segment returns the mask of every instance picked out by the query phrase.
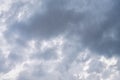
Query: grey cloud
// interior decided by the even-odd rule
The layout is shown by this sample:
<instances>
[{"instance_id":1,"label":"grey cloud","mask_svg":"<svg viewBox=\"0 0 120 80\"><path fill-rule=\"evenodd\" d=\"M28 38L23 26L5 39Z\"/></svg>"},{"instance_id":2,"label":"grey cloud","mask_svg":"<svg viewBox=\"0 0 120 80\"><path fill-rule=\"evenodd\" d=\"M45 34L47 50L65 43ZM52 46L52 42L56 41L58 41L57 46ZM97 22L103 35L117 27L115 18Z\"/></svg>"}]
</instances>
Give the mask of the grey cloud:
<instances>
[{"instance_id":1,"label":"grey cloud","mask_svg":"<svg viewBox=\"0 0 120 80\"><path fill-rule=\"evenodd\" d=\"M12 35L17 34L21 36L21 37L29 40L30 39L36 38L38 39L42 39L49 38L53 36L54 37L60 34L60 33L64 33L65 32L68 27L69 29L69 24L76 24L82 17L82 15L77 14L70 10L65 9L65 3L67 1L58 1L60 0L56 1L52 0L54 1L51 1L47 3L47 0L44 4L43 2L43 6L45 6L45 11L43 10L45 12L41 13L38 11L40 11L39 8L36 10L28 20L23 22L24 21L18 22L16 21L12 23L13 24L8 27L8 31L6 31L6 34L7 36L11 34ZM64 4L62 4L63 2Z\"/></svg>"},{"instance_id":2,"label":"grey cloud","mask_svg":"<svg viewBox=\"0 0 120 80\"><path fill-rule=\"evenodd\" d=\"M85 11L79 12L73 11L76 9L66 9L69 7L69 3L70 2L61 0L56 1L54 0L50 1L44 0L46 1L42 1L43 10L39 10L39 8L35 9L33 14L25 21L16 21L11 24L5 34L6 34L6 36L10 35L12 36L16 34L20 36L23 40L24 41L32 39L48 39L52 37L55 37L59 35L65 35L66 32L67 34L67 36L72 38L69 39L73 39L73 36L76 36L78 39L78 43L82 44L83 46L83 48L88 48L94 52L111 56L113 53L119 55L119 46L120 48L119 41L120 43L119 34L119 1L115 0L116 1L109 0L111 1L105 1L103 0L99 2L100 1L91 0L93 1L89 2L87 0L84 2L88 5L83 5L83 8L85 8ZM80 7L82 6L76 8L79 10L83 9ZM75 4L72 4L73 8ZM111 3L111 7L110 5Z\"/></svg>"},{"instance_id":3,"label":"grey cloud","mask_svg":"<svg viewBox=\"0 0 120 80\"><path fill-rule=\"evenodd\" d=\"M23 59L23 54L21 53L10 53L8 56L8 60L13 64L15 64L19 62L21 62L25 59Z\"/></svg>"},{"instance_id":4,"label":"grey cloud","mask_svg":"<svg viewBox=\"0 0 120 80\"><path fill-rule=\"evenodd\" d=\"M92 63L89 64L89 68L88 72L91 73L99 73L103 72L104 67L105 69L105 64L103 64L103 63L99 61L94 60L90 62Z\"/></svg>"},{"instance_id":5,"label":"grey cloud","mask_svg":"<svg viewBox=\"0 0 120 80\"><path fill-rule=\"evenodd\" d=\"M0 73L7 73L10 69L11 71L11 67L13 66L9 65L9 62L7 61L7 57L6 59L4 55L0 53Z\"/></svg>"},{"instance_id":6,"label":"grey cloud","mask_svg":"<svg viewBox=\"0 0 120 80\"><path fill-rule=\"evenodd\" d=\"M69 43L65 44L68 46L64 46L63 49L63 58L64 56L63 61L58 67L60 71L68 71L70 68L72 64L76 59L79 54L79 52L82 52L82 50L75 47L75 45ZM79 47L80 47L80 46L79 45Z\"/></svg>"},{"instance_id":7,"label":"grey cloud","mask_svg":"<svg viewBox=\"0 0 120 80\"><path fill-rule=\"evenodd\" d=\"M93 4L89 3L87 4L91 6L89 7L94 9L88 10L87 9L88 13L84 13L86 14L84 18L84 20L81 20L80 25L76 25L80 27L78 29L77 27L70 33L72 36L70 39L71 39L75 38L73 36L75 36L78 38L74 41L76 41L76 43L80 43L80 46L82 43L83 47L83 48L87 48L94 52L95 53L103 54L109 56L115 55L113 54L119 55L120 49L119 50L120 45L119 26L119 7L118 9L119 5L119 1L116 0L111 2L109 0L109 2L113 5L109 6L111 4L103 3L99 3L97 7L95 6L97 1L92 0L96 3ZM100 1L103 2L104 2L104 0ZM101 13L96 13L96 12L100 12ZM99 10L98 8L99 6ZM73 33L74 32L76 33ZM69 34L68 35L69 37Z\"/></svg>"},{"instance_id":8,"label":"grey cloud","mask_svg":"<svg viewBox=\"0 0 120 80\"><path fill-rule=\"evenodd\" d=\"M56 60L58 57L58 52L57 54L56 49L46 49L48 50L40 51L39 51L35 53L32 55L31 56L32 59L37 59L50 60Z\"/></svg>"},{"instance_id":9,"label":"grey cloud","mask_svg":"<svg viewBox=\"0 0 120 80\"><path fill-rule=\"evenodd\" d=\"M100 76L99 76L95 74L91 74L86 80L94 80L92 79L96 80L100 80Z\"/></svg>"},{"instance_id":10,"label":"grey cloud","mask_svg":"<svg viewBox=\"0 0 120 80\"><path fill-rule=\"evenodd\" d=\"M119 24L119 2L118 0L112 1L113 0L107 1L103 0L101 1L97 1L93 0L89 2L88 0L87 0L83 2L87 5L82 5L82 9L78 4L77 9L79 10L77 13L75 10L74 6L75 4L70 5L73 6L73 9L67 9L71 6L69 6L70 2L68 1L60 0L50 0L52 1L44 0L46 1L42 1L42 8L38 5L39 8L31 8L34 9L31 16L29 18L22 21L16 21L18 20L13 21L9 26L8 24L8 29L5 33L7 39L9 40L8 38L16 40L15 39L13 36L12 38L8 37L11 36L18 35L23 41L24 44L25 42L25 41L33 39L40 39L38 40L49 39L55 37L59 35L66 35L67 32L67 36L64 37L67 38L70 40L74 38L75 35L77 37L77 42L75 43L81 43L79 44L83 46L83 48L88 48L95 53L103 54L109 56L115 54L119 55L120 40ZM72 40L73 44L76 41ZM75 0L76 2L80 3L79 1ZM86 10L82 10L83 8ZM75 2L73 1L72 1L71 2Z\"/></svg>"},{"instance_id":11,"label":"grey cloud","mask_svg":"<svg viewBox=\"0 0 120 80\"><path fill-rule=\"evenodd\" d=\"M17 65L18 61L19 63L23 63L25 59L25 58L29 58L31 62L35 60L36 60L34 64L30 64L29 62L28 68L24 67L26 70L20 72L18 79L19 80L50 80L48 79L57 80L74 80L73 76L72 71L70 72L71 68L76 68L74 65L76 61L78 65L75 66L80 66L85 67L82 64L86 63L90 58L93 58L94 54L91 53L96 53L109 56L115 55L119 55L120 50L119 49L120 45L119 18L119 1L117 0L109 0L107 1L103 0L99 1L93 0L84 0L78 1L80 0L74 0L77 2L66 0L41 0L42 2L42 8L38 3L41 1L37 0L36 3L28 5L29 11L27 11L32 13L27 13L29 17L24 16L23 20L19 21L18 21L16 17L22 9L24 9L27 4L28 3L21 3L21 1L12 5L11 10L12 8L14 12L10 11L10 16L7 23L7 29L4 33L6 39L11 46L10 54L8 56L8 61L12 66ZM29 51L28 41L33 40L35 40L37 45L37 41L47 40L58 36L61 35L66 39L66 41L63 45L62 54L63 58L60 62L56 63L52 62L52 60L56 60L58 57L58 55L56 51L57 50L54 46L53 48L55 49L47 49L42 52L35 45L36 50L29 54ZM102 70L104 69L104 64L103 64L99 61L94 61L89 64L90 69L86 71L91 74L87 78L88 80L92 80L94 79L99 80L101 77L96 74L101 74L106 73ZM8 67L4 64L6 60L2 57L0 57L0 62L2 65L1 69L0 67L1 72L4 72ZM81 52L85 50L86 49L90 50L91 54L86 56L86 58L82 58L86 55L84 55L80 57L78 56L82 54L78 52ZM39 64L39 63L42 59L44 60L43 64ZM109 76L105 75L108 77L103 76L106 80ZM86 5L82 5L82 2L86 3L84 4ZM78 70L82 70L84 68L80 69L79 67ZM28 50L26 53L25 49ZM9 19L13 18L13 20ZM38 64L37 66L35 65Z\"/></svg>"}]
</instances>

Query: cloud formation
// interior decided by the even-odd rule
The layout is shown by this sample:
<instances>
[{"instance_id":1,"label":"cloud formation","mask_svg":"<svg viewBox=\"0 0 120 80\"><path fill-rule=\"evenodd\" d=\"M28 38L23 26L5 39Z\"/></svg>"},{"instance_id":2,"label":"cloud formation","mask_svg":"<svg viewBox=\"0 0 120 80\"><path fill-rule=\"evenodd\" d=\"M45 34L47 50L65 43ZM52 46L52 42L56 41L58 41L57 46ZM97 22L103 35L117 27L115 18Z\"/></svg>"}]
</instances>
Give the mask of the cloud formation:
<instances>
[{"instance_id":1,"label":"cloud formation","mask_svg":"<svg viewBox=\"0 0 120 80\"><path fill-rule=\"evenodd\" d=\"M119 65L120 59L120 48L119 50L120 44L120 38L119 15L120 17L119 6L120 2L117 0L103 0L99 1L95 0L41 0L21 0L11 1L13 0L5 1L1 0L3 4L0 9L0 65L1 63L0 72L0 79L3 80L50 80L48 79L55 80L102 80L100 79L107 80L119 80L120 70L120 63Z\"/></svg>"},{"instance_id":2,"label":"cloud formation","mask_svg":"<svg viewBox=\"0 0 120 80\"><path fill-rule=\"evenodd\" d=\"M81 0L81 1L76 0L74 1L55 0L47 1L48 0L42 1L42 0L37 2L40 4L34 3L33 7L28 14L29 15L31 15L27 18L26 16L23 20L20 21L16 20L16 19L12 21L8 27L8 31L7 29L6 34L7 38L10 35L14 36L17 35L24 41L34 39L47 39L56 37L59 35L66 35L67 33L67 36L72 38L71 35L77 37L78 42L84 46L89 48L97 53L104 54L112 55L113 53L119 55L119 30L119 10L118 5L119 7L119 1L111 1L113 0L107 1L104 0L100 1L96 1L94 0L90 1L84 0L86 1ZM20 2L15 3L14 6L17 11L13 10L17 13L16 14L20 13L18 9L24 10L23 4L25 6L29 4L25 3L18 1ZM27 6L28 8L30 7L28 6ZM12 16L13 17L15 14ZM40 3L41 1L41 5ZM33 8L33 12L32 10Z\"/></svg>"}]
</instances>

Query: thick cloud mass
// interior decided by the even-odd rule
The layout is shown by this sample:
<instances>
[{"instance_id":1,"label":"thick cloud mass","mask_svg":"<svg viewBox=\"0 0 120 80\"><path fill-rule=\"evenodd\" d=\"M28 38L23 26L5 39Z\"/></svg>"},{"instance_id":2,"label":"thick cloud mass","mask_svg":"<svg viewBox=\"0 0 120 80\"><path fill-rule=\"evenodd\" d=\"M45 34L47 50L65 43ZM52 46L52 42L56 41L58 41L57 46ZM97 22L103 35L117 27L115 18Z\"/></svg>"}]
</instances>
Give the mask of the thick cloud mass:
<instances>
[{"instance_id":1,"label":"thick cloud mass","mask_svg":"<svg viewBox=\"0 0 120 80\"><path fill-rule=\"evenodd\" d=\"M14 35L14 33L18 34L24 38L30 39L33 38L41 38L39 39L45 38L49 38L54 37L58 35L62 32L63 34L67 28L68 27L69 29L69 23L72 24L76 24L79 19L80 19L81 15L78 14L70 10L66 10L64 7L66 3L67 2L63 0L59 1L54 0L52 1L43 1L43 9L38 6L38 9L32 10L36 12L32 12L34 13L32 14L31 15L27 20L28 21L13 22L9 27L9 32L8 30L7 34L12 34L11 31L12 31ZM41 9L43 10L40 10Z\"/></svg>"},{"instance_id":2,"label":"thick cloud mass","mask_svg":"<svg viewBox=\"0 0 120 80\"><path fill-rule=\"evenodd\" d=\"M90 47L90 49L95 50L97 52L104 53L102 54L106 53L105 54L107 53L108 55L111 54L117 54L119 55L120 40L120 36L119 36L120 34L119 29L120 31L119 22L119 12L120 14L118 6L120 4L116 4L113 9L109 11L106 15L106 20L105 20L99 24L93 23L92 28L90 24L89 27L90 28L83 27L85 28L81 36L82 36L82 42L85 43L86 46Z\"/></svg>"},{"instance_id":3,"label":"thick cloud mass","mask_svg":"<svg viewBox=\"0 0 120 80\"><path fill-rule=\"evenodd\" d=\"M82 1L74 0L76 1L53 0L49 1L45 0L46 1L41 1L41 5L36 3L32 6L39 6L36 8L37 7L33 7L31 11L33 11L30 16L26 19L21 21L16 21L16 20L10 23L10 24L8 27L8 31L6 31L6 34L7 38L10 34L13 36L16 34L23 38L23 40L38 39L47 39L55 37L59 35L65 35L67 32L67 36L70 37L70 39L74 37L71 37L71 35L77 37L78 43L82 44L86 49L86 47L96 52L97 53L110 55L114 53L115 54L119 54L119 47L120 42L119 37L119 1L115 0L115 1L110 0L108 1L103 0L101 1L90 0L92 1L84 0L86 1L80 0ZM16 7L18 10L19 8L23 9L25 9L23 8L22 5ZM18 3L21 4L22 4L23 3Z\"/></svg>"},{"instance_id":4,"label":"thick cloud mass","mask_svg":"<svg viewBox=\"0 0 120 80\"><path fill-rule=\"evenodd\" d=\"M14 0L16 1L11 0L5 1L7 0L0 0L0 80L120 80L120 48L120 22L119 24L120 18L120 1L118 0Z\"/></svg>"},{"instance_id":5,"label":"thick cloud mass","mask_svg":"<svg viewBox=\"0 0 120 80\"><path fill-rule=\"evenodd\" d=\"M71 34L74 34L72 35L77 37L77 39L78 43L82 43L82 44L85 48L89 48L91 50L96 52L97 53L110 55L115 54L119 55L120 49L119 50L120 44L120 38L119 34L120 36L119 29L120 28L119 25L120 25L119 22L119 12L120 14L119 10L118 5L119 7L119 1L115 0L116 1L105 1L103 0L99 2L100 1L96 1L92 0L91 3L87 3L89 4L85 7L89 7L93 9L89 9L85 11L88 13L85 13L85 17L81 20L79 25L76 26L79 26L79 30L78 27L74 26L75 28L74 32L76 33L71 32ZM68 35L69 37L69 34Z\"/></svg>"}]
</instances>

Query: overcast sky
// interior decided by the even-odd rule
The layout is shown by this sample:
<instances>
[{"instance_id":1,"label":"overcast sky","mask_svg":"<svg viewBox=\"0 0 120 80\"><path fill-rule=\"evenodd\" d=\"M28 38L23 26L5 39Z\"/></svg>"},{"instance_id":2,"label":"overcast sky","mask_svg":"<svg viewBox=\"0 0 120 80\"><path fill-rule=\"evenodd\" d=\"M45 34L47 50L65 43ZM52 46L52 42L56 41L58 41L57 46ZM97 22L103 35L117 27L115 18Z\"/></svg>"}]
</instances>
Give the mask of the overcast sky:
<instances>
[{"instance_id":1,"label":"overcast sky","mask_svg":"<svg viewBox=\"0 0 120 80\"><path fill-rule=\"evenodd\" d=\"M0 80L120 80L120 0L0 0Z\"/></svg>"}]
</instances>

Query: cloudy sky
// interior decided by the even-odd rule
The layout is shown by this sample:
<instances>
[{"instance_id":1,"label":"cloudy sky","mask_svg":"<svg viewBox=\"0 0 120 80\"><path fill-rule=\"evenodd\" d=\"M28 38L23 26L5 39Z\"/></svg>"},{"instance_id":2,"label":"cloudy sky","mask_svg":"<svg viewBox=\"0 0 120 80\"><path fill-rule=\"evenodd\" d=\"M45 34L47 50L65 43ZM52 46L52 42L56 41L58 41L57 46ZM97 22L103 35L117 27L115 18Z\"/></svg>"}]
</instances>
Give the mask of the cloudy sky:
<instances>
[{"instance_id":1,"label":"cloudy sky","mask_svg":"<svg viewBox=\"0 0 120 80\"><path fill-rule=\"evenodd\" d=\"M0 0L0 80L120 80L120 0Z\"/></svg>"}]
</instances>

